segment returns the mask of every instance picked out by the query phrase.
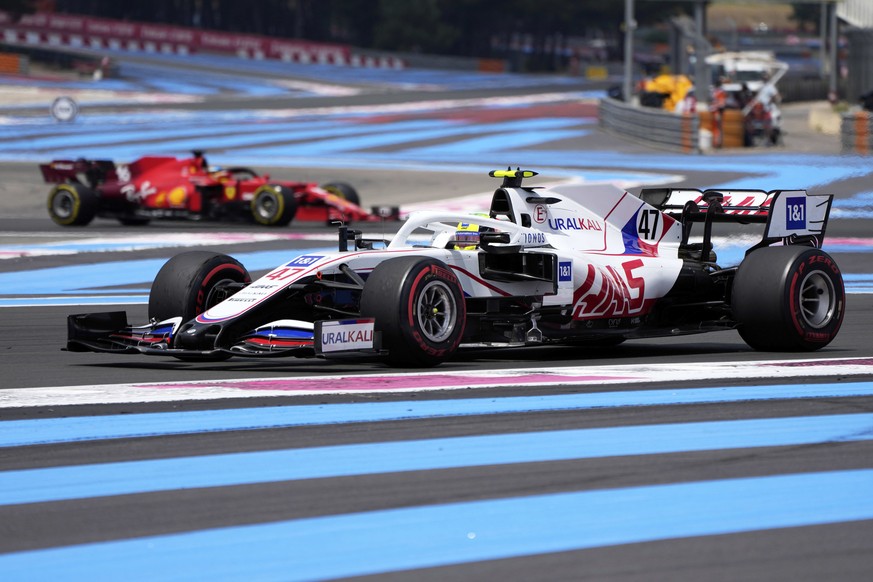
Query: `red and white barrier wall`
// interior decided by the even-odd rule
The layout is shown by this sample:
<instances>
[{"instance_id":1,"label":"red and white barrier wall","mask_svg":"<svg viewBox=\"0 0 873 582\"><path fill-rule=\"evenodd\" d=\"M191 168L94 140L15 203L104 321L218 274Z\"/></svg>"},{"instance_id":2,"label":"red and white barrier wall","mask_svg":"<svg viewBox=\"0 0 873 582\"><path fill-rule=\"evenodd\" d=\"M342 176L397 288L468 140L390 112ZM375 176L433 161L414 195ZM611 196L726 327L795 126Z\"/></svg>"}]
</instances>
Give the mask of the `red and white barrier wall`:
<instances>
[{"instance_id":1,"label":"red and white barrier wall","mask_svg":"<svg viewBox=\"0 0 873 582\"><path fill-rule=\"evenodd\" d=\"M298 40L284 40L266 36L237 34L175 26L130 22L63 14L43 13L25 15L15 23L8 14L0 11L0 33L4 42L54 47L121 50L183 55L200 52L236 55L243 58L281 60L287 62L400 69L404 67L402 59L389 56L368 56L355 54L350 46Z\"/></svg>"}]
</instances>

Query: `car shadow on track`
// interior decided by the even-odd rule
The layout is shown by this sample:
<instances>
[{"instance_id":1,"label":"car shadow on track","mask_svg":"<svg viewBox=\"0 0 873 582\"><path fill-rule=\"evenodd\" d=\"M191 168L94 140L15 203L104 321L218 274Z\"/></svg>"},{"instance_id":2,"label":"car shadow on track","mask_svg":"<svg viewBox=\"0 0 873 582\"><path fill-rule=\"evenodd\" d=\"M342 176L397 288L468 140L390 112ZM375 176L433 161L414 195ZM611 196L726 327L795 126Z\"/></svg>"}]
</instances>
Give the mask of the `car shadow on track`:
<instances>
[{"instance_id":1,"label":"car shadow on track","mask_svg":"<svg viewBox=\"0 0 873 582\"><path fill-rule=\"evenodd\" d=\"M379 372L383 373L471 371L490 368L547 367L589 365L620 365L706 361L759 360L798 357L802 355L754 351L742 342L704 343L688 341L676 344L674 339L669 343L627 343L616 346L552 346L505 348L475 348L461 350L449 360L434 368L410 368L389 366L378 358L366 357L335 359L244 359L240 358L219 362L188 362L166 359L159 361L149 358L143 359L93 363L84 362L72 364L92 369L102 368L116 370L120 369L145 371L190 373L196 376L245 372L245 373L309 375L323 374L332 376ZM156 380L142 378L139 373L135 381L149 382Z\"/></svg>"}]
</instances>

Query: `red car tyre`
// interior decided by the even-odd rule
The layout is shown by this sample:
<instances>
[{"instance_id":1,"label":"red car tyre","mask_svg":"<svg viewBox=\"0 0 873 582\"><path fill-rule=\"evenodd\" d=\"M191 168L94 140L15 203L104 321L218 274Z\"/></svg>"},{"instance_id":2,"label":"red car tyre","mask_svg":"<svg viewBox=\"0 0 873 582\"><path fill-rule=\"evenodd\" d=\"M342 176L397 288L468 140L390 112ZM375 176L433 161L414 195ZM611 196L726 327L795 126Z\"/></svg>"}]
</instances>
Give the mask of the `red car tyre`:
<instances>
[{"instance_id":1,"label":"red car tyre","mask_svg":"<svg viewBox=\"0 0 873 582\"><path fill-rule=\"evenodd\" d=\"M293 192L283 186L266 184L260 187L255 191L251 203L252 216L257 223L267 226L284 226L290 223L295 216L297 207Z\"/></svg>"},{"instance_id":2,"label":"red car tyre","mask_svg":"<svg viewBox=\"0 0 873 582\"><path fill-rule=\"evenodd\" d=\"M50 192L48 198L48 211L51 218L54 222L62 226L83 226L89 224L97 214L99 199L96 192L81 184L69 183L55 185Z\"/></svg>"},{"instance_id":3,"label":"red car tyre","mask_svg":"<svg viewBox=\"0 0 873 582\"><path fill-rule=\"evenodd\" d=\"M183 321L188 321L212 306L230 296L233 292L225 288L232 283L249 283L251 278L248 272L240 262L226 255L205 251L192 251L176 255L164 264L158 273L151 287L148 310L149 318L160 321L173 317L181 316Z\"/></svg>"},{"instance_id":4,"label":"red car tyre","mask_svg":"<svg viewBox=\"0 0 873 582\"><path fill-rule=\"evenodd\" d=\"M322 185L321 187L325 190L340 197L345 200L358 206L360 206L360 196L354 187L347 183L341 182L331 182Z\"/></svg>"},{"instance_id":5,"label":"red car tyre","mask_svg":"<svg viewBox=\"0 0 873 582\"><path fill-rule=\"evenodd\" d=\"M375 329L382 334L382 346L388 350L388 361L394 365L412 367L434 366L448 358L456 351L463 335L466 319L464 295L459 281L446 264L435 259L411 256L390 259L378 265L366 280L361 299L361 316L375 318Z\"/></svg>"},{"instance_id":6,"label":"red car tyre","mask_svg":"<svg viewBox=\"0 0 873 582\"><path fill-rule=\"evenodd\" d=\"M733 283L731 306L741 336L748 345L758 350L769 351L812 351L824 347L833 340L840 328L845 311L845 291L839 267L829 255L820 249L800 246L776 246L755 250L742 261Z\"/></svg>"}]
</instances>

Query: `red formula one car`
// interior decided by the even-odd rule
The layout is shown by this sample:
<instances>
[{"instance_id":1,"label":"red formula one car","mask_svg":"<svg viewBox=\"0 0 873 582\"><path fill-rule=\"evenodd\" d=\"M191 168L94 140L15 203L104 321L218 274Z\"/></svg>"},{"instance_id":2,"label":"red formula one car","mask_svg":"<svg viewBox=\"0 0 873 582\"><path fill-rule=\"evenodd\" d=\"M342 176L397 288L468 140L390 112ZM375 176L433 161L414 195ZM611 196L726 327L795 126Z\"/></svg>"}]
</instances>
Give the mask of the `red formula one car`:
<instances>
[{"instance_id":1,"label":"red formula one car","mask_svg":"<svg viewBox=\"0 0 873 582\"><path fill-rule=\"evenodd\" d=\"M357 192L352 186L339 182L318 185L313 183L273 180L248 168L237 167L218 169L208 167L202 152L194 152L192 157L150 156L141 158L129 164L119 164L104 160L57 160L39 166L45 181L56 184L48 195L48 211L53 221L62 226L84 226L97 217L114 218L126 225L143 225L154 219L219 220L246 220L267 226L285 226L293 219L306 220L357 222L399 218L399 208L374 208L371 212L361 208Z\"/></svg>"}]
</instances>

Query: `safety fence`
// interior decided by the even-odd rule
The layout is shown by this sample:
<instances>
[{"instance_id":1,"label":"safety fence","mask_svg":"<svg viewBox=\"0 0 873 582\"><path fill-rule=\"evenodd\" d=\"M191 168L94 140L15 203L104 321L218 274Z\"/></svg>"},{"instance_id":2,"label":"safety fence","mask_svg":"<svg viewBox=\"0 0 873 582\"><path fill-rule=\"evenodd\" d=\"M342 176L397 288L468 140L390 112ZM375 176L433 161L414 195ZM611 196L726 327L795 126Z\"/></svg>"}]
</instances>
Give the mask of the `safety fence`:
<instances>
[{"instance_id":1,"label":"safety fence","mask_svg":"<svg viewBox=\"0 0 873 582\"><path fill-rule=\"evenodd\" d=\"M856 154L867 155L873 153L873 114L865 110L843 113L841 121L841 140L842 152L845 154Z\"/></svg>"},{"instance_id":2,"label":"safety fence","mask_svg":"<svg viewBox=\"0 0 873 582\"><path fill-rule=\"evenodd\" d=\"M654 108L633 106L611 98L600 100L599 113L599 122L601 127L608 131L654 146L690 153L700 153L700 118L694 114L679 114Z\"/></svg>"}]
</instances>

